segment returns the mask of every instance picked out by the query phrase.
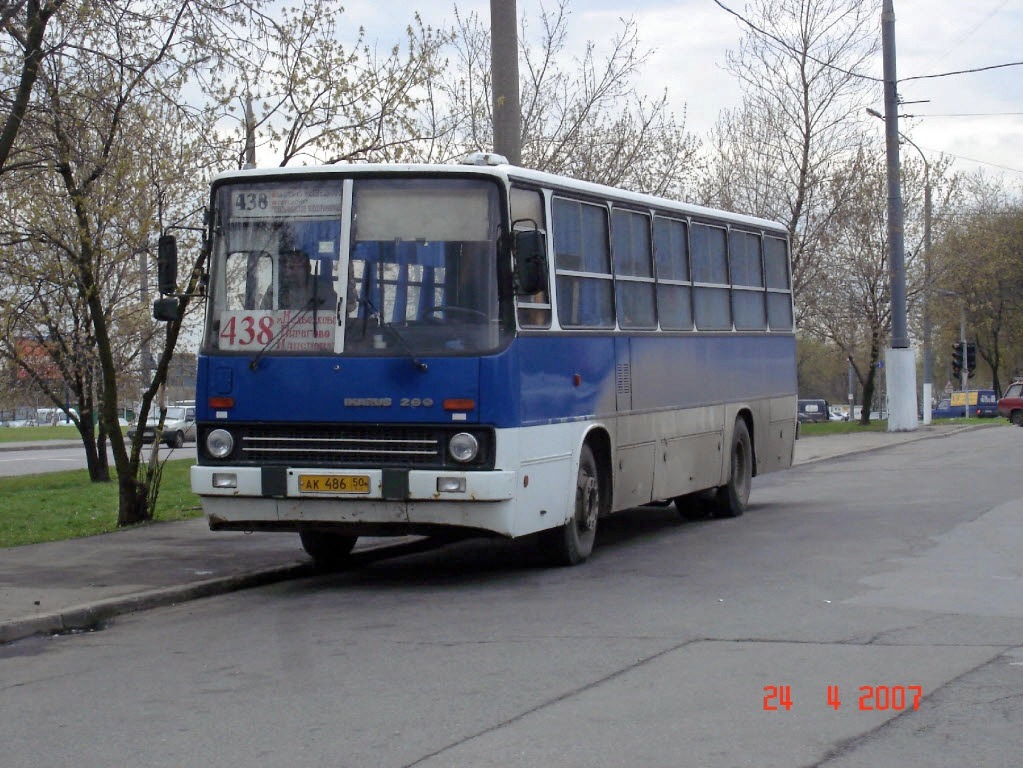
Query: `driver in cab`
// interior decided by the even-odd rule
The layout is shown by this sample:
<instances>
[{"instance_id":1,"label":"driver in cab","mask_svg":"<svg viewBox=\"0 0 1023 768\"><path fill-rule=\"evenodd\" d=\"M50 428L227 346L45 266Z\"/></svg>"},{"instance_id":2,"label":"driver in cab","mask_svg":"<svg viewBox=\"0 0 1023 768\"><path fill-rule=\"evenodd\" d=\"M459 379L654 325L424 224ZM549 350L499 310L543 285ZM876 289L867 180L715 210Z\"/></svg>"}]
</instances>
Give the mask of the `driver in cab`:
<instances>
[{"instance_id":1,"label":"driver in cab","mask_svg":"<svg viewBox=\"0 0 1023 768\"><path fill-rule=\"evenodd\" d=\"M281 253L279 261L280 269L277 309L326 309L333 311L337 304L337 297L333 288L311 272L311 262L303 250L293 249ZM269 295L264 298L264 307L272 307L272 299Z\"/></svg>"}]
</instances>

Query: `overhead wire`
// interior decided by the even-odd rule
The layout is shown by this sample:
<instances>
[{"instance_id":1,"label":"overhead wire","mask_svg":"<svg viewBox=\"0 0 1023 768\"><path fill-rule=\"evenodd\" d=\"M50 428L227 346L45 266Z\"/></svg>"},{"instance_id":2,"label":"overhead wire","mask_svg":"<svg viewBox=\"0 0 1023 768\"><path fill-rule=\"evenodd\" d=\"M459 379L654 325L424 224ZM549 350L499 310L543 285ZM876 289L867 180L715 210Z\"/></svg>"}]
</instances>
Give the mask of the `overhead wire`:
<instances>
[{"instance_id":1,"label":"overhead wire","mask_svg":"<svg viewBox=\"0 0 1023 768\"><path fill-rule=\"evenodd\" d=\"M721 0L712 0L715 4L764 38L773 42L790 52L803 56L820 65L837 71L847 75L882 84L884 79L844 69L814 57L804 50L798 50L783 39L758 26L741 14L725 5ZM1018 61L934 74L914 76L899 78L899 82L941 78L988 71L1012 67L1023 66L1023 61ZM1023 172L1019 169L944 152L945 155L970 162L986 165L1016 173ZM965 113L953 115L930 115L930 117L983 116L993 116L1000 115L1015 116L1023 113L1006 112L1008 113L972 114ZM1007 3L1003 3L964 34L967 38Z\"/></svg>"},{"instance_id":2,"label":"overhead wire","mask_svg":"<svg viewBox=\"0 0 1023 768\"><path fill-rule=\"evenodd\" d=\"M883 79L861 73L850 71L821 60L814 57L804 50L798 50L782 39L758 26L737 12L723 4L720 0L712 0L716 5L739 20L744 24L759 34L783 47L790 52L799 54L821 65L845 74L874 82L882 83ZM981 72L1010 67L1023 66L1023 61L1018 61L935 74L921 75L899 78L899 82L915 80L940 78Z\"/></svg>"}]
</instances>

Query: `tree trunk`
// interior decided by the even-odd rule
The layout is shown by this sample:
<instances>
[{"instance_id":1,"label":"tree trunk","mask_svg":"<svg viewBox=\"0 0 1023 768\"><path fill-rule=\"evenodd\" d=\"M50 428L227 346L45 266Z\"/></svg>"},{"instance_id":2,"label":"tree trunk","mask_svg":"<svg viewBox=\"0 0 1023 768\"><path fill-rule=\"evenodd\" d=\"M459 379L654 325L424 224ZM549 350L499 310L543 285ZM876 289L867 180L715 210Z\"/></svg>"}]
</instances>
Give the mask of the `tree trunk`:
<instances>
[{"instance_id":1,"label":"tree trunk","mask_svg":"<svg viewBox=\"0 0 1023 768\"><path fill-rule=\"evenodd\" d=\"M119 491L118 527L121 527L145 522L151 519L151 513L148 507L148 493L146 485L140 481L137 477L119 473L118 481Z\"/></svg>"},{"instance_id":2,"label":"tree trunk","mask_svg":"<svg viewBox=\"0 0 1023 768\"><path fill-rule=\"evenodd\" d=\"M875 379L876 365L871 364L863 383L863 397L861 405L861 415L859 423L864 426L870 425L870 411L875 389Z\"/></svg>"}]
</instances>

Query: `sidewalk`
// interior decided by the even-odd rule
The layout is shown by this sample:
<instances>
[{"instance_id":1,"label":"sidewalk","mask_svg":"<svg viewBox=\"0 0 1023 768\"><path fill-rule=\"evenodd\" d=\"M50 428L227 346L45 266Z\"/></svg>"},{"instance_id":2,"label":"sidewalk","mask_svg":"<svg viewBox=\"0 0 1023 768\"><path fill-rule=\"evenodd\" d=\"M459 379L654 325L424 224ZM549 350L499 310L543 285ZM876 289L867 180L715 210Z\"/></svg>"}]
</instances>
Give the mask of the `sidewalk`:
<instances>
[{"instance_id":1,"label":"sidewalk","mask_svg":"<svg viewBox=\"0 0 1023 768\"><path fill-rule=\"evenodd\" d=\"M262 533L210 532L204 518L179 522L159 523L97 536L4 549L0 550L0 644L39 634L51 634L93 628L118 615L314 573L311 562L294 533ZM912 441L945 436L974 426L932 425L907 433L866 432L857 434L802 438L796 442L796 465ZM415 537L400 539L360 538L355 553L398 545L414 545ZM0 450L13 450L22 444L6 444Z\"/></svg>"}]
</instances>

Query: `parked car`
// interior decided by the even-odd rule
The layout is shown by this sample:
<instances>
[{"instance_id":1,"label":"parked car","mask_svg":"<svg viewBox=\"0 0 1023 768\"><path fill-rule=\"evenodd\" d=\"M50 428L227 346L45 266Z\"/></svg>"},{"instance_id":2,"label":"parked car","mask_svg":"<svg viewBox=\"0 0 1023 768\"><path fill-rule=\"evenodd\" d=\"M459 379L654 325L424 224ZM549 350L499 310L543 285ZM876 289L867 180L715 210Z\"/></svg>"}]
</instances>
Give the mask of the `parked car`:
<instances>
[{"instance_id":1,"label":"parked car","mask_svg":"<svg viewBox=\"0 0 1023 768\"><path fill-rule=\"evenodd\" d=\"M1023 380L1013 382L1004 393L1002 398L998 400L997 407L998 414L1008 419L1013 424L1019 426L1023 426Z\"/></svg>"},{"instance_id":2,"label":"parked car","mask_svg":"<svg viewBox=\"0 0 1023 768\"><path fill-rule=\"evenodd\" d=\"M849 421L849 412L848 407L836 406L830 406L829 415L829 421Z\"/></svg>"},{"instance_id":3,"label":"parked car","mask_svg":"<svg viewBox=\"0 0 1023 768\"><path fill-rule=\"evenodd\" d=\"M827 422L830 417L830 411L828 402L823 399L798 399L798 421L804 423Z\"/></svg>"},{"instance_id":4,"label":"parked car","mask_svg":"<svg viewBox=\"0 0 1023 768\"><path fill-rule=\"evenodd\" d=\"M196 436L196 429L195 408L191 406L169 406L167 411L162 434L162 441L171 447L178 448L184 445L185 441L194 441ZM141 439L144 443L153 442L160 417L159 410L150 414L142 430ZM137 432L137 427L133 427L128 430L129 438L134 439Z\"/></svg>"},{"instance_id":5,"label":"parked car","mask_svg":"<svg viewBox=\"0 0 1023 768\"><path fill-rule=\"evenodd\" d=\"M950 397L943 398L932 411L932 418L957 418L966 416L965 407L968 400L970 417L994 417L998 415L997 405L998 401L994 390L971 390L967 393L960 391L951 393Z\"/></svg>"},{"instance_id":6,"label":"parked car","mask_svg":"<svg viewBox=\"0 0 1023 768\"><path fill-rule=\"evenodd\" d=\"M35 424L39 426L64 425L72 423L70 416L60 408L37 408L35 418ZM80 415L76 409L70 408L70 413L77 417Z\"/></svg>"}]
</instances>

